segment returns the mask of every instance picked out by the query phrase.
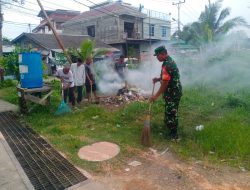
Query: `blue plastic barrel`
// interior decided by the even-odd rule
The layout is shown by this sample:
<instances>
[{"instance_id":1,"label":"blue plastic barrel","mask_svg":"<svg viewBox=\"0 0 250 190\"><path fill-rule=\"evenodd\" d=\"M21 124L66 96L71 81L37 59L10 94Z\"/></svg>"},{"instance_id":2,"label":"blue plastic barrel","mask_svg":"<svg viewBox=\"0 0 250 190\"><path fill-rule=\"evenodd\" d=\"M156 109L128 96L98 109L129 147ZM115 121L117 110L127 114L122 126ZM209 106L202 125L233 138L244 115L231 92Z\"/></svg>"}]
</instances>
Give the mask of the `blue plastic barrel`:
<instances>
[{"instance_id":1,"label":"blue plastic barrel","mask_svg":"<svg viewBox=\"0 0 250 190\"><path fill-rule=\"evenodd\" d=\"M41 53L37 52L25 52L19 54L19 63L20 79L21 87L24 88L39 88L43 86L43 77L42 64Z\"/></svg>"}]
</instances>

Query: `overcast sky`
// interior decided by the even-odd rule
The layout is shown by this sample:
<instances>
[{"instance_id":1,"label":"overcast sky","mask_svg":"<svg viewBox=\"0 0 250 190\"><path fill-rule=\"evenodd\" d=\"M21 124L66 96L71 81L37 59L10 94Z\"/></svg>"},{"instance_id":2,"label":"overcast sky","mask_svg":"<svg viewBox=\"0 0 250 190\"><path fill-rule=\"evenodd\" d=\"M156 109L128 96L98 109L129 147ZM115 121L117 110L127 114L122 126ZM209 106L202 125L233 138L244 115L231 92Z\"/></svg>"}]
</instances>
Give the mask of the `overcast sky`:
<instances>
[{"instance_id":1,"label":"overcast sky","mask_svg":"<svg viewBox=\"0 0 250 190\"><path fill-rule=\"evenodd\" d=\"M5 5L3 9L4 16L3 31L3 36L12 39L18 36L23 32L28 32L32 29L38 24L39 24L40 20L37 16L40 10L36 0L25 0L25 4L21 6L15 3L11 3L14 5ZM76 0L82 4L78 3L73 0L40 0L46 10L62 9L75 10L81 11L82 12L90 9L86 6L91 6L95 3L103 2L105 0ZM125 0L123 2L130 3L137 8L141 3L144 7L144 8L162 12L167 14L171 13L171 16L176 19L178 18L178 11L177 6L171 4L174 2L180 2L176 0ZM203 11L206 4L208 4L208 0L186 0L185 3L181 4L181 14L180 18L182 24L186 24L197 20L199 16L201 11ZM231 17L242 16L250 25L250 0L223 0L223 8L227 7L231 8ZM173 22L172 24L173 30L176 30L178 24ZM250 29L245 30L250 38ZM2 0L2 2L13 2L10 0ZM210 1L214 3L214 0Z\"/></svg>"}]
</instances>

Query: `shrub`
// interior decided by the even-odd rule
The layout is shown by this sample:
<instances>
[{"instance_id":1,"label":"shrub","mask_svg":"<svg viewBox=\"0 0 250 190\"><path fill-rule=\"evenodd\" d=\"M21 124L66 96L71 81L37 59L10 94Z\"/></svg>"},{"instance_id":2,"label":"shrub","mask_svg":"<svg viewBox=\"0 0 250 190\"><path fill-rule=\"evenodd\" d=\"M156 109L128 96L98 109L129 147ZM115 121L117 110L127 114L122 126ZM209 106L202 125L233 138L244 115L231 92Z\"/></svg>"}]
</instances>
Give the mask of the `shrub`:
<instances>
[{"instance_id":1,"label":"shrub","mask_svg":"<svg viewBox=\"0 0 250 190\"><path fill-rule=\"evenodd\" d=\"M5 80L4 81L0 83L0 89L6 88L9 87L13 87L17 85L17 81L9 79Z\"/></svg>"},{"instance_id":2,"label":"shrub","mask_svg":"<svg viewBox=\"0 0 250 190\"><path fill-rule=\"evenodd\" d=\"M239 97L237 95L229 94L226 98L226 106L233 108L246 106L246 103Z\"/></svg>"}]
</instances>

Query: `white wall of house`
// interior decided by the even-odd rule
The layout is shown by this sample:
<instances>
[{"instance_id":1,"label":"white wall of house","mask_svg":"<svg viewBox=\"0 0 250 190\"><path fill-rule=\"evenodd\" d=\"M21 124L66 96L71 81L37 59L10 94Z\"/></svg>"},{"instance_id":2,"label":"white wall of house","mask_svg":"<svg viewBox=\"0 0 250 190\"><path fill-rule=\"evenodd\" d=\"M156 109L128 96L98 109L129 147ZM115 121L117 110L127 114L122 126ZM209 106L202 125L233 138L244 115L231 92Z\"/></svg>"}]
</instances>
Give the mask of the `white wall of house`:
<instances>
[{"instance_id":1,"label":"white wall of house","mask_svg":"<svg viewBox=\"0 0 250 190\"><path fill-rule=\"evenodd\" d=\"M152 39L169 40L170 40L171 35L170 28L171 30L170 22L166 20L162 20L155 18L151 18L147 17L149 18L144 19L143 24L143 38L148 39L151 37ZM149 27L151 24L151 36L149 36Z\"/></svg>"}]
</instances>

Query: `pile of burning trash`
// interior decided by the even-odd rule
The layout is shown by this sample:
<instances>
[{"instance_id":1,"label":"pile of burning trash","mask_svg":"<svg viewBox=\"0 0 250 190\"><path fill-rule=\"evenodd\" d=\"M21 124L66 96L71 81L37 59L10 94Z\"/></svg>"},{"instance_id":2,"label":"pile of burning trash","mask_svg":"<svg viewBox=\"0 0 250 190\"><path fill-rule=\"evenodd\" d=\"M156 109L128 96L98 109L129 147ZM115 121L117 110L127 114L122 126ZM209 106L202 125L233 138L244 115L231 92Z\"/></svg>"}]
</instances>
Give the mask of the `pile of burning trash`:
<instances>
[{"instance_id":1,"label":"pile of burning trash","mask_svg":"<svg viewBox=\"0 0 250 190\"><path fill-rule=\"evenodd\" d=\"M102 97L102 98L101 102L106 105L113 105L118 107L118 106L132 102L136 101L140 101L142 102L148 99L148 97L144 96L140 91L139 89L133 88L129 88L126 84L124 88L119 89L116 95L117 96L110 96Z\"/></svg>"}]
</instances>

